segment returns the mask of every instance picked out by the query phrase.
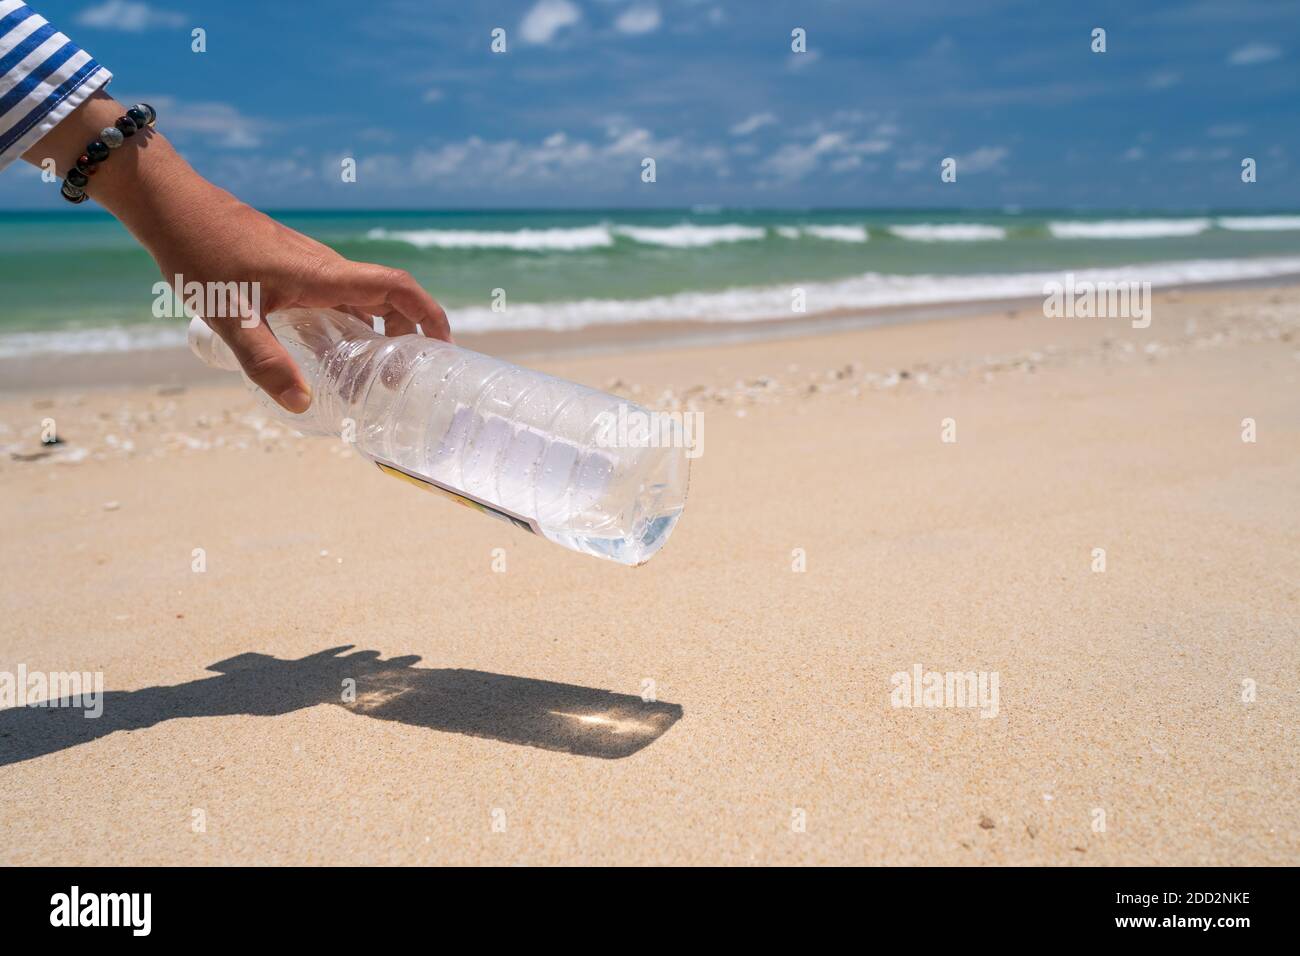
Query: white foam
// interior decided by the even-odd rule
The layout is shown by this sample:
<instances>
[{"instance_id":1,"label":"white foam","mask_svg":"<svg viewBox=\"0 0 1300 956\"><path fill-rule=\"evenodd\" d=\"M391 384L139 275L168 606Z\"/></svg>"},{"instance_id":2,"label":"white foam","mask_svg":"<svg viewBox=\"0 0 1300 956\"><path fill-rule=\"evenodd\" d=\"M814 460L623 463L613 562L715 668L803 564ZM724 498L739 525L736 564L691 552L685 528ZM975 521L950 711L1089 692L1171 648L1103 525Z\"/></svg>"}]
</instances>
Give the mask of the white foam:
<instances>
[{"instance_id":1,"label":"white foam","mask_svg":"<svg viewBox=\"0 0 1300 956\"><path fill-rule=\"evenodd\" d=\"M516 251L570 251L610 247L618 236L641 244L675 248L699 248L721 244L765 239L768 231L763 227L734 224L704 225L682 223L674 226L659 227L603 224L583 227L509 230L452 230L440 229L394 230L375 228L366 233L367 239L397 241L421 248L464 249L506 249Z\"/></svg>"},{"instance_id":2,"label":"white foam","mask_svg":"<svg viewBox=\"0 0 1300 956\"><path fill-rule=\"evenodd\" d=\"M585 227L512 230L508 231L424 229L418 230L389 230L375 227L366 233L367 239L397 241L420 248L465 249L507 249L517 251L570 251L612 246L614 240L609 228L603 225Z\"/></svg>"},{"instance_id":3,"label":"white foam","mask_svg":"<svg viewBox=\"0 0 1300 956\"><path fill-rule=\"evenodd\" d=\"M1135 239L1194 236L1210 228L1211 222L1208 218L1185 219L1112 220L1092 221L1070 221L1050 222L1047 227L1054 238L1065 239Z\"/></svg>"},{"instance_id":4,"label":"white foam","mask_svg":"<svg viewBox=\"0 0 1300 956\"><path fill-rule=\"evenodd\" d=\"M1279 216L1235 217L1220 217L1217 221L1217 225L1222 228L1235 231L1281 231L1300 230L1300 216Z\"/></svg>"},{"instance_id":5,"label":"white foam","mask_svg":"<svg viewBox=\"0 0 1300 956\"><path fill-rule=\"evenodd\" d=\"M737 287L713 292L686 292L637 300L591 299L553 303L513 303L501 314L488 308L451 308L452 329L467 333L506 330L571 330L589 326L656 321L708 321L741 323L766 319L791 318L791 286ZM1000 274L949 275L899 275L870 273L834 282L803 283L808 314L908 306L1042 297L1047 282L1064 282L1065 270ZM1075 282L1150 282L1155 288L1300 275L1300 256L1241 259L1192 260L1073 270ZM33 354L126 351L184 346L185 328L145 326L0 335L0 358Z\"/></svg>"},{"instance_id":6,"label":"white foam","mask_svg":"<svg viewBox=\"0 0 1300 956\"><path fill-rule=\"evenodd\" d=\"M927 242L1003 240L1006 236L1006 230L1001 227L985 224L950 223L948 224L930 224L896 225L890 227L889 231L896 236L907 240Z\"/></svg>"},{"instance_id":7,"label":"white foam","mask_svg":"<svg viewBox=\"0 0 1300 956\"><path fill-rule=\"evenodd\" d=\"M861 243L869 240L869 233L865 226L855 225L823 225L821 226L806 226L803 230L806 235L823 240L845 242Z\"/></svg>"},{"instance_id":8,"label":"white foam","mask_svg":"<svg viewBox=\"0 0 1300 956\"><path fill-rule=\"evenodd\" d=\"M860 243L868 241L870 237L866 227L859 225L825 225L800 227L788 226L780 226L775 229L778 235L789 240L797 240L806 236L828 241Z\"/></svg>"},{"instance_id":9,"label":"white foam","mask_svg":"<svg viewBox=\"0 0 1300 956\"><path fill-rule=\"evenodd\" d=\"M100 328L0 334L0 358L11 358L39 354L90 354L164 349L185 346L187 323L178 322L176 326L115 326Z\"/></svg>"},{"instance_id":10,"label":"white foam","mask_svg":"<svg viewBox=\"0 0 1300 956\"><path fill-rule=\"evenodd\" d=\"M483 308L452 310L453 329L468 332L541 329L562 331L600 325L658 321L696 321L743 322L791 317L791 287L785 285L766 287L742 287L713 292L688 292L636 300L592 299L543 304L514 303L502 314ZM871 273L835 282L803 283L808 314L902 306L1041 297L1046 282L1063 282L1066 270L1041 272L962 275L898 275ZM1300 275L1300 257L1175 261L1072 271L1076 281L1146 281L1157 287L1177 286Z\"/></svg>"},{"instance_id":11,"label":"white foam","mask_svg":"<svg viewBox=\"0 0 1300 956\"><path fill-rule=\"evenodd\" d=\"M639 243L676 248L696 248L736 242L759 240L766 238L766 228L735 224L703 225L682 223L678 225L663 227L649 227L620 225L613 228L614 233Z\"/></svg>"}]
</instances>

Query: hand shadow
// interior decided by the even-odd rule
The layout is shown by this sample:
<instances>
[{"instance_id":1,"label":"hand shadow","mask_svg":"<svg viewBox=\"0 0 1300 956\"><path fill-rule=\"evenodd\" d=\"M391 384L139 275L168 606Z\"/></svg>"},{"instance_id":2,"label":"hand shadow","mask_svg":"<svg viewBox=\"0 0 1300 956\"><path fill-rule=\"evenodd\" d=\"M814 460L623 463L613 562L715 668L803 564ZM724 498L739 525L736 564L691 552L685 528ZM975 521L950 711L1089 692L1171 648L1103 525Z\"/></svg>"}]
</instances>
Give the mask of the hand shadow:
<instances>
[{"instance_id":1,"label":"hand shadow","mask_svg":"<svg viewBox=\"0 0 1300 956\"><path fill-rule=\"evenodd\" d=\"M78 707L13 707L0 710L0 767L67 749L117 732L143 729L173 718L233 715L273 716L329 702L368 717L583 756L615 759L630 756L658 738L683 715L682 707L592 688L470 670L416 668L417 655L382 660L376 650L343 654L353 647L346 644L293 661L249 652L209 666L220 675L176 685L104 692L102 715L91 719Z\"/></svg>"}]
</instances>

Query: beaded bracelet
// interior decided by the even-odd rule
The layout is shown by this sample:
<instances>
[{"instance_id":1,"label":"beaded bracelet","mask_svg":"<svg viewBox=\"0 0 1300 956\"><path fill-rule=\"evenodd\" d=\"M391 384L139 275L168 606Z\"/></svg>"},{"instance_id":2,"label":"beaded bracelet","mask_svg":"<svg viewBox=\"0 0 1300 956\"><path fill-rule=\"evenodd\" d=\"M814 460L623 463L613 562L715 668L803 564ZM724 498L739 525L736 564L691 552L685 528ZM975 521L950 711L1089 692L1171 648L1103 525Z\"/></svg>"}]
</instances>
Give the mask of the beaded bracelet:
<instances>
[{"instance_id":1,"label":"beaded bracelet","mask_svg":"<svg viewBox=\"0 0 1300 956\"><path fill-rule=\"evenodd\" d=\"M75 204L86 201L89 197L85 191L90 176L94 175L100 163L107 159L111 151L123 145L126 139L134 135L137 131L155 126L157 113L148 103L139 103L129 109L111 126L100 131L99 138L89 143L64 180L61 189L62 197Z\"/></svg>"}]
</instances>

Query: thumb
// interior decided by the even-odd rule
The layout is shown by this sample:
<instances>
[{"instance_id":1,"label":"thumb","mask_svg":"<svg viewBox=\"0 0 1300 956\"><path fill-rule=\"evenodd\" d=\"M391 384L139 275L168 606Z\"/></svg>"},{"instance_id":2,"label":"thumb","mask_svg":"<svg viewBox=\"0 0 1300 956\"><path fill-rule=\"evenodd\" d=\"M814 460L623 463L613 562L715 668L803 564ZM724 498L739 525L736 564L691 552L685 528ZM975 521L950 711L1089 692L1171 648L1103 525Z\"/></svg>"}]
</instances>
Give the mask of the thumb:
<instances>
[{"instance_id":1,"label":"thumb","mask_svg":"<svg viewBox=\"0 0 1300 956\"><path fill-rule=\"evenodd\" d=\"M205 320L231 349L243 370L253 382L285 409L296 414L304 413L311 405L310 391L299 370L283 346L260 316L254 316L256 323L247 329L238 319Z\"/></svg>"}]
</instances>

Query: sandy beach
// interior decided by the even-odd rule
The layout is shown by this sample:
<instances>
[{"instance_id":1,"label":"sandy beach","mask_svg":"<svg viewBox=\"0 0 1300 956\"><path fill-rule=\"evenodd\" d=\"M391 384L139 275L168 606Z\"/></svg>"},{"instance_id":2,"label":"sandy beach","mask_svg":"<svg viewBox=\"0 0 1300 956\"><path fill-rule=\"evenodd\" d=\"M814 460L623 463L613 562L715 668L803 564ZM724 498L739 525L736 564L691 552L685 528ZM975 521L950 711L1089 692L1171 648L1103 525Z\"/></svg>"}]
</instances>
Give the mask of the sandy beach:
<instances>
[{"instance_id":1,"label":"sandy beach","mask_svg":"<svg viewBox=\"0 0 1300 956\"><path fill-rule=\"evenodd\" d=\"M1300 861L1300 402L1300 286L1157 293L1150 329L1116 319L1046 319L1036 307L812 336L546 359L541 368L657 407L701 409L706 429L685 515L664 552L636 570L582 556L404 487L333 441L300 438L262 413L237 381L159 375L165 385L0 387L2 518L0 672L103 672L103 716L65 708L0 709L0 864L807 864L1294 865ZM996 674L996 706L899 706L898 673ZM43 420L53 418L62 444L41 446Z\"/></svg>"}]
</instances>

